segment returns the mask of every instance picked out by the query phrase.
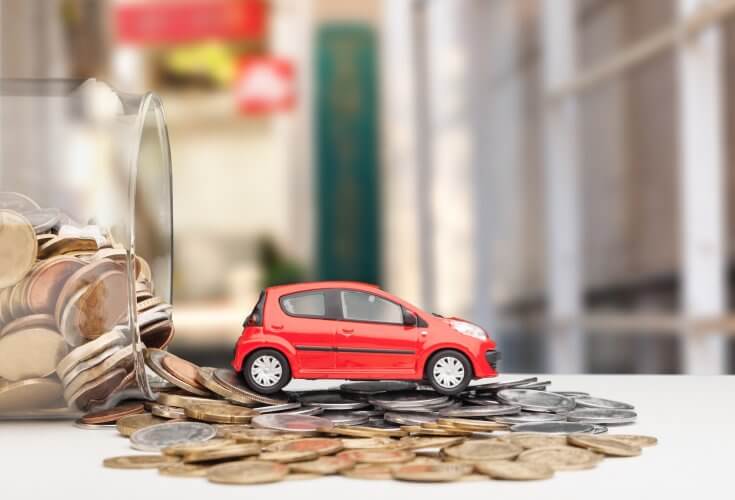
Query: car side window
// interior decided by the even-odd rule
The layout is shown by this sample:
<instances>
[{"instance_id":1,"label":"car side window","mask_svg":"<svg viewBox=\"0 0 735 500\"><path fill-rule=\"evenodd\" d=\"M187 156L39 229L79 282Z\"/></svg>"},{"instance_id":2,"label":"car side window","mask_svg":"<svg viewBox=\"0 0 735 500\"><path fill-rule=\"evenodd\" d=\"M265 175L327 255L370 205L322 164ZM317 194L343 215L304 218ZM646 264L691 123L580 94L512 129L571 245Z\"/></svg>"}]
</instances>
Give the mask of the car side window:
<instances>
[{"instance_id":1,"label":"car side window","mask_svg":"<svg viewBox=\"0 0 735 500\"><path fill-rule=\"evenodd\" d=\"M282 297L280 301L282 309L290 316L323 317L326 315L326 305L325 294L322 292L302 292Z\"/></svg>"},{"instance_id":2,"label":"car side window","mask_svg":"<svg viewBox=\"0 0 735 500\"><path fill-rule=\"evenodd\" d=\"M398 324L403 324L403 315L401 306L376 295L368 293L355 291L348 291L342 290L340 294L343 316L345 320L363 321Z\"/></svg>"}]
</instances>

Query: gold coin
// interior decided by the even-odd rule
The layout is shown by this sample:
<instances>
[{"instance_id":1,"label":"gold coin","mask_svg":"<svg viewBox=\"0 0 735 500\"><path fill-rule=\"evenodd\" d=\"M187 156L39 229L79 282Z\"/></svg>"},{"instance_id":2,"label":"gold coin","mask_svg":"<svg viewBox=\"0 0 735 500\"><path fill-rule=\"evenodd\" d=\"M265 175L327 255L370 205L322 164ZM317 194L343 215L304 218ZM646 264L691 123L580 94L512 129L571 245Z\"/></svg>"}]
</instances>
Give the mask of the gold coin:
<instances>
[{"instance_id":1,"label":"gold coin","mask_svg":"<svg viewBox=\"0 0 735 500\"><path fill-rule=\"evenodd\" d=\"M196 376L197 381L213 393L229 401L249 406L253 406L258 404L256 401L244 395L231 390L216 380L214 376L215 369L210 367L200 367Z\"/></svg>"},{"instance_id":2,"label":"gold coin","mask_svg":"<svg viewBox=\"0 0 735 500\"><path fill-rule=\"evenodd\" d=\"M328 438L305 438L278 442L267 445L263 450L269 452L294 451L312 451L322 455L330 455L338 452L343 449L342 441L338 439Z\"/></svg>"},{"instance_id":3,"label":"gold coin","mask_svg":"<svg viewBox=\"0 0 735 500\"><path fill-rule=\"evenodd\" d=\"M186 415L191 418L202 421L216 423L233 423L233 424L250 422L253 416L259 414L250 408L223 403L202 403L190 405L184 408Z\"/></svg>"},{"instance_id":4,"label":"gold coin","mask_svg":"<svg viewBox=\"0 0 735 500\"><path fill-rule=\"evenodd\" d=\"M158 394L156 400L160 403L169 406L180 408L185 408L193 404L208 404L221 402L220 400L207 398L198 396L192 396L187 394L171 393L165 393L163 392Z\"/></svg>"},{"instance_id":5,"label":"gold coin","mask_svg":"<svg viewBox=\"0 0 735 500\"><path fill-rule=\"evenodd\" d=\"M129 437L136 431L140 429L154 425L170 422L169 420L154 416L148 413L140 414L126 416L121 418L116 422L116 426L119 433L124 436Z\"/></svg>"},{"instance_id":6,"label":"gold coin","mask_svg":"<svg viewBox=\"0 0 735 500\"><path fill-rule=\"evenodd\" d=\"M440 448L457 445L464 441L464 437L422 437L412 436L403 438L399 441L399 445L404 448L413 450L427 448Z\"/></svg>"},{"instance_id":7,"label":"gold coin","mask_svg":"<svg viewBox=\"0 0 735 500\"><path fill-rule=\"evenodd\" d=\"M463 464L449 463L420 464L408 464L391 469L393 478L406 481L429 482L446 482L455 481L472 471L472 466Z\"/></svg>"},{"instance_id":8,"label":"gold coin","mask_svg":"<svg viewBox=\"0 0 735 500\"><path fill-rule=\"evenodd\" d=\"M444 455L456 459L466 461L482 461L512 459L518 456L523 450L520 446L497 439L485 439L481 440L470 440L458 445L445 448L442 451Z\"/></svg>"},{"instance_id":9,"label":"gold coin","mask_svg":"<svg viewBox=\"0 0 735 500\"><path fill-rule=\"evenodd\" d=\"M499 461L479 462L474 465L476 470L495 479L510 480L538 480L551 478L555 471L550 467L542 463L514 461L501 460Z\"/></svg>"},{"instance_id":10,"label":"gold coin","mask_svg":"<svg viewBox=\"0 0 735 500\"><path fill-rule=\"evenodd\" d=\"M351 478L369 480L383 480L392 479L392 466L387 464L359 464L350 469L341 470L341 475Z\"/></svg>"},{"instance_id":11,"label":"gold coin","mask_svg":"<svg viewBox=\"0 0 735 500\"><path fill-rule=\"evenodd\" d=\"M217 460L240 458L258 455L261 450L260 445L253 443L240 443L216 447L206 450L194 451L190 451L183 456L183 462L188 463L207 462Z\"/></svg>"},{"instance_id":12,"label":"gold coin","mask_svg":"<svg viewBox=\"0 0 735 500\"><path fill-rule=\"evenodd\" d=\"M289 471L288 466L278 463L254 461L243 461L220 464L212 467L207 473L208 480L215 483L230 484L253 484L274 482L279 481L285 478Z\"/></svg>"},{"instance_id":13,"label":"gold coin","mask_svg":"<svg viewBox=\"0 0 735 500\"><path fill-rule=\"evenodd\" d=\"M289 451L276 451L264 452L259 455L258 459L264 461L269 461L281 463L288 463L304 461L317 459L320 455L315 451L296 451L293 450Z\"/></svg>"},{"instance_id":14,"label":"gold coin","mask_svg":"<svg viewBox=\"0 0 735 500\"><path fill-rule=\"evenodd\" d=\"M173 445L162 449L161 452L166 455L183 456L192 453L208 451L222 447L235 444L234 440L219 438L215 438L208 441L202 442L190 442Z\"/></svg>"},{"instance_id":15,"label":"gold coin","mask_svg":"<svg viewBox=\"0 0 735 500\"><path fill-rule=\"evenodd\" d=\"M180 462L180 457L157 455L133 455L129 456L121 456L108 458L103 461L103 466L108 468L125 469L142 469L157 468L162 466L176 464Z\"/></svg>"},{"instance_id":16,"label":"gold coin","mask_svg":"<svg viewBox=\"0 0 735 500\"><path fill-rule=\"evenodd\" d=\"M509 425L501 424L496 422L463 418L439 418L436 423L441 426L450 427L454 427L465 430L478 431L484 431L505 430L509 429Z\"/></svg>"},{"instance_id":17,"label":"gold coin","mask_svg":"<svg viewBox=\"0 0 735 500\"><path fill-rule=\"evenodd\" d=\"M585 449L568 446L557 446L553 447L537 448L527 450L520 454L517 460L520 462L527 462L540 463L548 466L555 471L589 469L594 467L602 460L602 456Z\"/></svg>"},{"instance_id":18,"label":"gold coin","mask_svg":"<svg viewBox=\"0 0 735 500\"><path fill-rule=\"evenodd\" d=\"M32 328L12 332L0 337L0 377L10 381L16 381L39 377L45 377L55 372L57 364L67 353L67 346L62 337L57 331L46 328Z\"/></svg>"},{"instance_id":19,"label":"gold coin","mask_svg":"<svg viewBox=\"0 0 735 500\"><path fill-rule=\"evenodd\" d=\"M334 474L350 468L356 464L351 460L343 456L322 456L315 460L293 463L289 465L290 469L297 472L325 475Z\"/></svg>"},{"instance_id":20,"label":"gold coin","mask_svg":"<svg viewBox=\"0 0 735 500\"><path fill-rule=\"evenodd\" d=\"M657 438L655 437L640 435L607 434L604 438L612 439L623 442L632 446L637 447L647 447L656 445L658 442Z\"/></svg>"},{"instance_id":21,"label":"gold coin","mask_svg":"<svg viewBox=\"0 0 735 500\"><path fill-rule=\"evenodd\" d=\"M249 424L210 424L215 428L217 432L216 437L221 438L229 438L231 434L243 431L247 431L252 429L252 426ZM243 439L240 441L253 441L251 440Z\"/></svg>"},{"instance_id":22,"label":"gold coin","mask_svg":"<svg viewBox=\"0 0 735 500\"><path fill-rule=\"evenodd\" d=\"M38 250L39 259L47 259L57 255L72 254L98 251L98 246L96 240L92 238L74 237L58 237L43 244Z\"/></svg>"},{"instance_id":23,"label":"gold coin","mask_svg":"<svg viewBox=\"0 0 735 500\"><path fill-rule=\"evenodd\" d=\"M357 450L349 450L341 452L336 456L340 457L344 457L357 463L380 464L391 464L407 462L415 458L415 454L411 451L405 450L379 449L359 449Z\"/></svg>"},{"instance_id":24,"label":"gold coin","mask_svg":"<svg viewBox=\"0 0 735 500\"><path fill-rule=\"evenodd\" d=\"M402 437L407 435L407 433L401 429L385 429L361 426L352 426L346 427L336 426L329 429L327 433L344 436L369 438L374 437Z\"/></svg>"},{"instance_id":25,"label":"gold coin","mask_svg":"<svg viewBox=\"0 0 735 500\"><path fill-rule=\"evenodd\" d=\"M47 378L37 378L33 379L28 379L16 382L4 382L0 384L0 412L26 411L36 409L49 408L62 404L62 387L60 383L54 380Z\"/></svg>"},{"instance_id":26,"label":"gold coin","mask_svg":"<svg viewBox=\"0 0 735 500\"><path fill-rule=\"evenodd\" d=\"M432 436L455 437L459 436L468 437L472 436L473 431L464 430L459 428L424 428L422 427L418 429L409 431L410 436Z\"/></svg>"},{"instance_id":27,"label":"gold coin","mask_svg":"<svg viewBox=\"0 0 735 500\"><path fill-rule=\"evenodd\" d=\"M184 409L177 407L173 407L165 405L158 403L147 403L147 408L153 415L168 419L185 419L186 415Z\"/></svg>"},{"instance_id":28,"label":"gold coin","mask_svg":"<svg viewBox=\"0 0 735 500\"><path fill-rule=\"evenodd\" d=\"M540 433L513 433L502 437L499 439L504 439L525 449L555 446L563 446L567 444L566 436L560 435L551 435Z\"/></svg>"},{"instance_id":29,"label":"gold coin","mask_svg":"<svg viewBox=\"0 0 735 500\"><path fill-rule=\"evenodd\" d=\"M641 448L637 446L633 446L622 441L602 436L568 435L568 443L571 445L585 448L598 453L609 456L624 457L629 457L641 455Z\"/></svg>"},{"instance_id":30,"label":"gold coin","mask_svg":"<svg viewBox=\"0 0 735 500\"><path fill-rule=\"evenodd\" d=\"M159 474L167 476L184 477L203 477L207 475L207 473L211 466L198 464L175 464L158 467Z\"/></svg>"},{"instance_id":31,"label":"gold coin","mask_svg":"<svg viewBox=\"0 0 735 500\"><path fill-rule=\"evenodd\" d=\"M367 449L390 448L396 447L400 441L387 437L374 437L372 438L353 438L341 439L343 448L348 449Z\"/></svg>"},{"instance_id":32,"label":"gold coin","mask_svg":"<svg viewBox=\"0 0 735 500\"><path fill-rule=\"evenodd\" d=\"M287 441L307 436L291 433L286 433L270 429L265 429L254 428L250 429L244 429L232 431L226 431L225 436L240 442L252 441L266 443L272 443L282 441Z\"/></svg>"},{"instance_id":33,"label":"gold coin","mask_svg":"<svg viewBox=\"0 0 735 500\"><path fill-rule=\"evenodd\" d=\"M36 235L30 222L23 216L13 211L7 210L0 210L0 288L10 287L25 277L35 263L38 249Z\"/></svg>"}]
</instances>

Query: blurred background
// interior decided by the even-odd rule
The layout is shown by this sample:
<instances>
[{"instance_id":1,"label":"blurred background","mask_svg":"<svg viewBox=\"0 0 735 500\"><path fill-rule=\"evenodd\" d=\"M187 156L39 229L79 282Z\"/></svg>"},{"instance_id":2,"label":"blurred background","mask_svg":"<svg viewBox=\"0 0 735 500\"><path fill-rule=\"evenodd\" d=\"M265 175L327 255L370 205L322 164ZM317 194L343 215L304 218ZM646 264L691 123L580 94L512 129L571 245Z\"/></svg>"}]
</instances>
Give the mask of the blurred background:
<instances>
[{"instance_id":1,"label":"blurred background","mask_svg":"<svg viewBox=\"0 0 735 500\"><path fill-rule=\"evenodd\" d=\"M735 317L731 312L735 275L733 241L735 142L735 1L729 0L75 0L0 0L0 75L4 78L97 78L124 92L156 91L164 100L174 168L174 296L177 337L170 349L198 363L223 366L228 363L242 324L263 286L312 279L350 279L373 282L429 311L464 317L486 327L501 345L503 372L684 373L733 373Z\"/></svg>"}]
</instances>

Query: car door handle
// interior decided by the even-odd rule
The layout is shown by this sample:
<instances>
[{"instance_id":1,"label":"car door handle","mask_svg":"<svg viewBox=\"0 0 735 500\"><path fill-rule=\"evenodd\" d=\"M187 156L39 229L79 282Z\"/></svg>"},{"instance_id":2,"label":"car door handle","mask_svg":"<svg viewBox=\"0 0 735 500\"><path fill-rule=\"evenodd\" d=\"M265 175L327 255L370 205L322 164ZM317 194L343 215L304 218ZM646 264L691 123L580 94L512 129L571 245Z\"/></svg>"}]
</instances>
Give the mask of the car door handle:
<instances>
[{"instance_id":1,"label":"car door handle","mask_svg":"<svg viewBox=\"0 0 735 500\"><path fill-rule=\"evenodd\" d=\"M281 324L271 324L272 328L276 330L280 330L283 329L283 325Z\"/></svg>"},{"instance_id":2,"label":"car door handle","mask_svg":"<svg viewBox=\"0 0 735 500\"><path fill-rule=\"evenodd\" d=\"M344 333L353 333L354 331L354 329L350 328L343 328L340 330Z\"/></svg>"}]
</instances>

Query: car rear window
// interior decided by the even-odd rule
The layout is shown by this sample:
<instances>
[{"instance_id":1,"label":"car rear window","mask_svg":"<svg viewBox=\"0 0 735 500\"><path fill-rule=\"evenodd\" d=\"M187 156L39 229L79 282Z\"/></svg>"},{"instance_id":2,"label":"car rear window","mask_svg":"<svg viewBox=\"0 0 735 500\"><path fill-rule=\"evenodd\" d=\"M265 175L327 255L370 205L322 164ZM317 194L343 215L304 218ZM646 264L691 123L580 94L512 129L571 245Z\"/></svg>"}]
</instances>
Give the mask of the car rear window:
<instances>
[{"instance_id":1,"label":"car rear window","mask_svg":"<svg viewBox=\"0 0 735 500\"><path fill-rule=\"evenodd\" d=\"M322 317L326 316L326 301L324 292L302 292L282 297L280 302L282 308L286 314L293 316Z\"/></svg>"}]
</instances>

